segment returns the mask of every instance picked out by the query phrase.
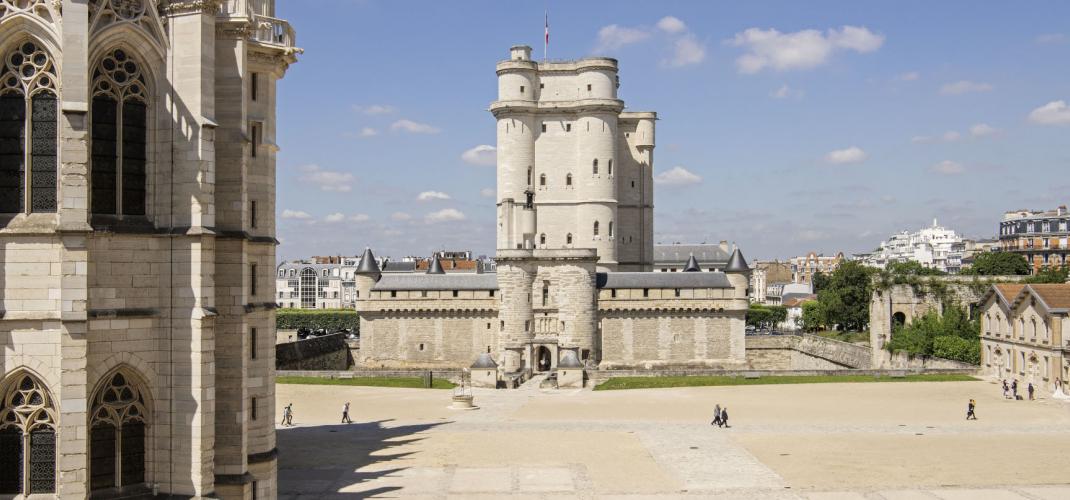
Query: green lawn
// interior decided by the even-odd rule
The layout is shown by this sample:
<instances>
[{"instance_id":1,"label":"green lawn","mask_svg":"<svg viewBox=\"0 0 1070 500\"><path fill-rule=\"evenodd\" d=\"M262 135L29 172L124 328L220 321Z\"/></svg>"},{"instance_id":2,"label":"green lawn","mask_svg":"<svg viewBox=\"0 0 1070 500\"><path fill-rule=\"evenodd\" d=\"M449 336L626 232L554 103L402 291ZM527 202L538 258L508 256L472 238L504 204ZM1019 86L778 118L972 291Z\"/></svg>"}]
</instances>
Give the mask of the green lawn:
<instances>
[{"instance_id":1,"label":"green lawn","mask_svg":"<svg viewBox=\"0 0 1070 500\"><path fill-rule=\"evenodd\" d=\"M861 375L790 376L765 376L758 378L752 378L725 376L687 376L665 377L622 377L612 378L596 386L593 390L611 390L657 388L713 386L831 383L899 382L932 382L955 381L973 381L978 379L967 375L941 374L922 374L900 377Z\"/></svg>"},{"instance_id":2,"label":"green lawn","mask_svg":"<svg viewBox=\"0 0 1070 500\"><path fill-rule=\"evenodd\" d=\"M367 377L341 378L302 377L296 376L280 376L276 378L276 384L336 385L355 386L391 387L404 388L423 388L423 380L418 377ZM453 389L455 385L447 380L440 378L435 378L432 385L432 389Z\"/></svg>"},{"instance_id":3,"label":"green lawn","mask_svg":"<svg viewBox=\"0 0 1070 500\"><path fill-rule=\"evenodd\" d=\"M820 331L813 334L834 340L836 340L851 343L856 343L863 342L868 344L870 340L869 336L869 332L855 332L833 331Z\"/></svg>"}]
</instances>

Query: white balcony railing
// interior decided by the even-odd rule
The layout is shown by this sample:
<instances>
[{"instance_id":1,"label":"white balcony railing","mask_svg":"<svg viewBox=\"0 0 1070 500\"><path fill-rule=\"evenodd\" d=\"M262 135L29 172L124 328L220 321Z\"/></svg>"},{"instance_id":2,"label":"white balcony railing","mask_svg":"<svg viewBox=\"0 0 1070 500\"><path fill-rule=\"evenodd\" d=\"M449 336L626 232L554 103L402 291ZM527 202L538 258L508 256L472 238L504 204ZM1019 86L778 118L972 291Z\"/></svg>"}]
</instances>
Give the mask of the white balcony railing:
<instances>
[{"instance_id":1,"label":"white balcony railing","mask_svg":"<svg viewBox=\"0 0 1070 500\"><path fill-rule=\"evenodd\" d=\"M254 24L252 38L256 41L267 44L271 44L289 48L296 48L296 39L295 32L289 23L284 20L264 15L256 14L252 16Z\"/></svg>"}]
</instances>

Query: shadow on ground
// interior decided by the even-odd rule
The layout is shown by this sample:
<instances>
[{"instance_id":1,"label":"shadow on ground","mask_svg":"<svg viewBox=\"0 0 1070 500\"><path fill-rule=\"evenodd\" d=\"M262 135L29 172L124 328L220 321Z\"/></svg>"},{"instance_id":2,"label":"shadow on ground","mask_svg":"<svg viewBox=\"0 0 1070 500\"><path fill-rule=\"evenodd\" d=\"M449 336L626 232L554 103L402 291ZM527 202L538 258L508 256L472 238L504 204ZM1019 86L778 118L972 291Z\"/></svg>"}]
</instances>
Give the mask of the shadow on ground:
<instances>
[{"instance_id":1,"label":"shadow on ground","mask_svg":"<svg viewBox=\"0 0 1070 500\"><path fill-rule=\"evenodd\" d=\"M404 467L386 467L379 465L388 462L402 460L413 452L399 452L396 448L424 439L417 435L449 421L416 425L386 426L392 419L372 422L284 428L277 429L278 463L278 485L280 498L319 498L334 497L363 498L395 492L399 487L376 487L366 484L380 478L404 472Z\"/></svg>"}]
</instances>

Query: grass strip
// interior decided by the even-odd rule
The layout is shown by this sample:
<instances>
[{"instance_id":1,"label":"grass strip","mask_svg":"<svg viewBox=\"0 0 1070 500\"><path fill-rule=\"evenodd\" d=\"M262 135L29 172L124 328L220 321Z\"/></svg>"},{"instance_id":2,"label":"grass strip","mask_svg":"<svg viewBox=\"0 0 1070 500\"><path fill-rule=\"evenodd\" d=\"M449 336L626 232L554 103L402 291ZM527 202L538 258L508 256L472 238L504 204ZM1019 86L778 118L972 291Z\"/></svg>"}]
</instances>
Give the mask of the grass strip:
<instances>
[{"instance_id":1,"label":"grass strip","mask_svg":"<svg viewBox=\"0 0 1070 500\"><path fill-rule=\"evenodd\" d=\"M291 376L279 376L275 379L277 384L331 385L348 386L391 387L400 388L424 388L422 378L418 377L369 377L335 378ZM432 382L432 389L452 389L456 385L445 379L435 378Z\"/></svg>"},{"instance_id":2,"label":"grass strip","mask_svg":"<svg viewBox=\"0 0 1070 500\"><path fill-rule=\"evenodd\" d=\"M746 378L742 376L680 376L658 377L620 377L612 378L596 386L593 390L615 390L684 387L758 385L792 384L839 383L904 382L948 382L973 381L978 379L969 375L949 374L917 374L900 377L863 375L782 376L764 376L757 378Z\"/></svg>"}]
</instances>

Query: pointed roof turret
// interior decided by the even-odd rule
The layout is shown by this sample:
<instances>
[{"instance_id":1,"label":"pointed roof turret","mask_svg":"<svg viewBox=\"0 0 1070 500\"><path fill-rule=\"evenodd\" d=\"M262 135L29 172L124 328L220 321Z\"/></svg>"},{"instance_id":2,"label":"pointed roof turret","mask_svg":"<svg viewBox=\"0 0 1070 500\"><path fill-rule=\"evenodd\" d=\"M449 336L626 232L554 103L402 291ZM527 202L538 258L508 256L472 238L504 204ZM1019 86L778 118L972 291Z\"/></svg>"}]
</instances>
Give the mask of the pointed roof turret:
<instances>
[{"instance_id":1,"label":"pointed roof turret","mask_svg":"<svg viewBox=\"0 0 1070 500\"><path fill-rule=\"evenodd\" d=\"M445 272L441 265L438 254L435 253L432 261L426 273L427 274L436 274L438 275L445 274Z\"/></svg>"},{"instance_id":2,"label":"pointed roof turret","mask_svg":"<svg viewBox=\"0 0 1070 500\"><path fill-rule=\"evenodd\" d=\"M578 359L575 352L571 350L566 350L561 353L561 357L558 363L558 368L582 368L583 366Z\"/></svg>"},{"instance_id":3,"label":"pointed roof turret","mask_svg":"<svg viewBox=\"0 0 1070 500\"><path fill-rule=\"evenodd\" d=\"M696 258L695 258L693 252L689 258L682 272L701 272L701 269Z\"/></svg>"},{"instance_id":4,"label":"pointed roof turret","mask_svg":"<svg viewBox=\"0 0 1070 500\"><path fill-rule=\"evenodd\" d=\"M738 247L733 251L725 268L725 272L748 272L750 269Z\"/></svg>"},{"instance_id":5,"label":"pointed roof turret","mask_svg":"<svg viewBox=\"0 0 1070 500\"><path fill-rule=\"evenodd\" d=\"M477 359L471 366L471 368L480 369L493 369L498 367L497 363L493 359L489 353L481 353Z\"/></svg>"},{"instance_id":6,"label":"pointed roof turret","mask_svg":"<svg viewBox=\"0 0 1070 500\"><path fill-rule=\"evenodd\" d=\"M370 248L367 246L361 258L360 263L354 274L368 274L377 276L381 275L381 271L373 254Z\"/></svg>"}]
</instances>

